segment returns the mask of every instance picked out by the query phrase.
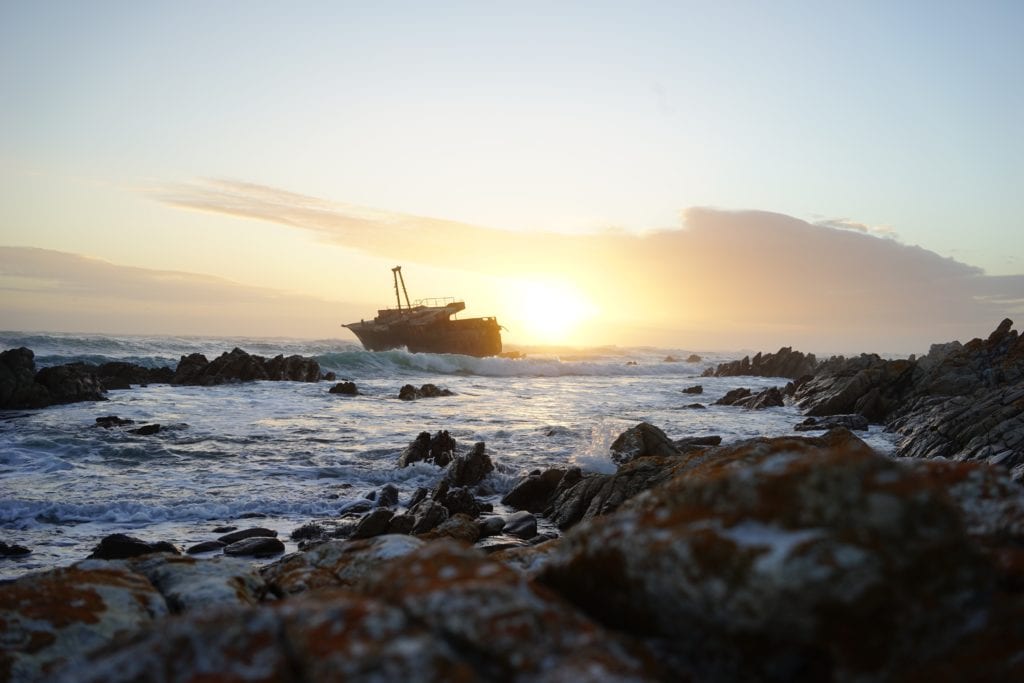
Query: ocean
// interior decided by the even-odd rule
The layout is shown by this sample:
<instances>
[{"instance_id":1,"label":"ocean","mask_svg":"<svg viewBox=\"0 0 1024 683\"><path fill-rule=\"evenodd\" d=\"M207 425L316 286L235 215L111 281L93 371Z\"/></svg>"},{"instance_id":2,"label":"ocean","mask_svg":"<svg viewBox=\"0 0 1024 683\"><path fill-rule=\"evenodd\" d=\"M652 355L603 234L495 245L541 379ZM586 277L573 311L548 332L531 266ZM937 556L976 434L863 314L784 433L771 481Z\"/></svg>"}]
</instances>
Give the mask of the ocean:
<instances>
[{"instance_id":1,"label":"ocean","mask_svg":"<svg viewBox=\"0 0 1024 683\"><path fill-rule=\"evenodd\" d=\"M802 418L793 406L757 410L711 405L729 390L745 386L754 391L786 384L786 379L748 377L704 378L702 370L743 354L698 352L702 362L665 362L667 355L686 360L692 350L608 347L557 353L529 350L523 358L484 358L399 351L367 352L355 343L339 340L117 336L0 332L0 350L24 346L35 351L37 368L77 361L100 363L119 359L151 367L175 366L182 355L199 351L211 359L236 347L264 356L299 354L317 358L323 370L356 383L361 395L352 397L327 393L333 383L262 382L204 387L157 385L108 392L108 401L78 403L35 410L0 411L0 541L26 546L34 552L21 558L0 558L0 580L83 560L104 535L123 532L150 541L169 541L182 548L217 537L216 526L262 526L277 530L289 551L297 548L287 535L306 522L335 519L364 505L367 495L390 483L398 487L403 506L419 487L433 487L443 471L424 462L402 469L396 465L401 451L422 431L448 430L463 450L482 440L495 465L488 502L504 513L499 499L519 478L538 468L578 466L589 472L615 472L608 448L622 430L647 420L674 438L720 434L724 444L749 437L788 435ZM110 415L163 426L160 432L148 437L95 426L96 418ZM456 395L407 401L397 399L401 385L426 383L449 389ZM875 427L863 437L880 452L893 451L892 437ZM683 388L702 384L703 395L683 394Z\"/></svg>"}]
</instances>

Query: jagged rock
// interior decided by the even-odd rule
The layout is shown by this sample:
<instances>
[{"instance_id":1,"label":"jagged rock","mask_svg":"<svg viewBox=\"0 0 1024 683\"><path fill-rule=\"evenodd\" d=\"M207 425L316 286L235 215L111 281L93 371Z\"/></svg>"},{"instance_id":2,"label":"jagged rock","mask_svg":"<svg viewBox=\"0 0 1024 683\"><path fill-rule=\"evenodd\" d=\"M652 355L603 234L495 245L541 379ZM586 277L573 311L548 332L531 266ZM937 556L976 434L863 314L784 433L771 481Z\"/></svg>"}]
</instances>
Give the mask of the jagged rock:
<instances>
[{"instance_id":1,"label":"jagged rock","mask_svg":"<svg viewBox=\"0 0 1024 683\"><path fill-rule=\"evenodd\" d=\"M780 407L785 405L781 390L776 387L772 387L735 403L734 405L756 410L772 407Z\"/></svg>"},{"instance_id":2,"label":"jagged rock","mask_svg":"<svg viewBox=\"0 0 1024 683\"><path fill-rule=\"evenodd\" d=\"M394 515L389 524L388 530L388 534L411 534L415 524L415 519L412 515L403 513Z\"/></svg>"},{"instance_id":3,"label":"jagged rock","mask_svg":"<svg viewBox=\"0 0 1024 683\"><path fill-rule=\"evenodd\" d=\"M254 527L241 530L233 531L222 536L217 539L220 542L229 545L241 540L258 537L277 537L277 531L270 529L259 527Z\"/></svg>"},{"instance_id":4,"label":"jagged rock","mask_svg":"<svg viewBox=\"0 0 1024 683\"><path fill-rule=\"evenodd\" d=\"M399 392L399 399L404 400L414 400L424 398L451 396L455 394L447 389L442 389L433 384L428 383L423 385L418 389L412 385L404 385Z\"/></svg>"},{"instance_id":5,"label":"jagged rock","mask_svg":"<svg viewBox=\"0 0 1024 683\"><path fill-rule=\"evenodd\" d=\"M680 454L674 444L661 429L648 423L643 422L621 433L610 446L611 459L621 465L639 458L648 457L666 457Z\"/></svg>"},{"instance_id":6,"label":"jagged rock","mask_svg":"<svg viewBox=\"0 0 1024 683\"><path fill-rule=\"evenodd\" d=\"M432 539L449 538L469 544L475 543L480 537L480 526L472 516L459 512L453 514L446 520L430 531L422 535L422 539Z\"/></svg>"},{"instance_id":7,"label":"jagged rock","mask_svg":"<svg viewBox=\"0 0 1024 683\"><path fill-rule=\"evenodd\" d=\"M253 571L250 562L228 557L219 557L201 560L189 557L160 554L132 560L129 565L134 571L146 577L160 593L173 613L195 612L232 606L257 604L267 590L266 583Z\"/></svg>"},{"instance_id":8,"label":"jagged rock","mask_svg":"<svg viewBox=\"0 0 1024 683\"><path fill-rule=\"evenodd\" d=\"M901 679L925 662L940 662L959 641L973 634L991 606L994 571L965 534L959 510L933 484L870 450L843 429L817 439L760 439L737 447L708 450L663 485L629 501L614 515L596 518L569 531L546 562L538 578L608 627L659 639L704 680L812 680Z\"/></svg>"},{"instance_id":9,"label":"jagged rock","mask_svg":"<svg viewBox=\"0 0 1024 683\"><path fill-rule=\"evenodd\" d=\"M689 394L694 394L694 395L703 393L703 385L695 385L686 388L682 390L682 393Z\"/></svg>"},{"instance_id":10,"label":"jagged rock","mask_svg":"<svg viewBox=\"0 0 1024 683\"><path fill-rule=\"evenodd\" d=\"M145 436L153 435L159 433L161 430L161 424L148 424L137 428L128 430L129 433Z\"/></svg>"},{"instance_id":11,"label":"jagged rock","mask_svg":"<svg viewBox=\"0 0 1024 683\"><path fill-rule=\"evenodd\" d=\"M96 426L108 429L117 426L124 426L134 424L134 420L125 418L121 418L115 415L109 415L111 416L97 417L95 421Z\"/></svg>"},{"instance_id":12,"label":"jagged rock","mask_svg":"<svg viewBox=\"0 0 1024 683\"><path fill-rule=\"evenodd\" d=\"M175 554L181 553L173 544L164 541L151 543L123 534L112 534L103 538L90 554L88 559L101 559L108 560L129 558L152 553L163 552Z\"/></svg>"},{"instance_id":13,"label":"jagged rock","mask_svg":"<svg viewBox=\"0 0 1024 683\"><path fill-rule=\"evenodd\" d=\"M450 515L461 513L473 518L479 517L483 509L482 504L474 496L471 490L467 487L450 487L447 481L441 481L433 495L433 499L445 507Z\"/></svg>"},{"instance_id":14,"label":"jagged rock","mask_svg":"<svg viewBox=\"0 0 1024 683\"><path fill-rule=\"evenodd\" d=\"M51 401L49 391L35 381L36 372L33 353L29 348L22 347L3 351L0 355L0 409L38 408L50 405Z\"/></svg>"},{"instance_id":15,"label":"jagged rock","mask_svg":"<svg viewBox=\"0 0 1024 683\"><path fill-rule=\"evenodd\" d=\"M388 527L394 516L394 512L386 508L377 508L362 518L351 537L355 539L367 538L382 535L388 532Z\"/></svg>"},{"instance_id":16,"label":"jagged rock","mask_svg":"<svg viewBox=\"0 0 1024 683\"><path fill-rule=\"evenodd\" d=\"M398 505L399 499L399 489L393 484L385 484L380 490L379 495L377 498L377 505L381 507L394 507Z\"/></svg>"},{"instance_id":17,"label":"jagged rock","mask_svg":"<svg viewBox=\"0 0 1024 683\"><path fill-rule=\"evenodd\" d=\"M432 530L443 522L448 519L448 513L446 508L438 502L431 499L426 499L410 509L410 514L414 519L414 523L410 533L415 534L422 534Z\"/></svg>"},{"instance_id":18,"label":"jagged rock","mask_svg":"<svg viewBox=\"0 0 1024 683\"><path fill-rule=\"evenodd\" d=\"M822 365L818 373L795 390L794 397L797 405L808 415L818 417L830 415L859 413L873 421L881 421L903 402L912 389L916 365L906 360L884 360L874 354L864 354L858 357L849 359L831 359Z\"/></svg>"},{"instance_id":19,"label":"jagged rock","mask_svg":"<svg viewBox=\"0 0 1024 683\"><path fill-rule=\"evenodd\" d=\"M329 393L353 396L359 395L358 389L355 383L350 381L345 381L335 385L329 389Z\"/></svg>"},{"instance_id":20,"label":"jagged rock","mask_svg":"<svg viewBox=\"0 0 1024 683\"><path fill-rule=\"evenodd\" d=\"M480 483L488 474L494 470L494 466L486 450L484 442L477 442L469 453L454 455L448 467L444 480L452 487L459 487L474 486Z\"/></svg>"},{"instance_id":21,"label":"jagged rock","mask_svg":"<svg viewBox=\"0 0 1024 683\"><path fill-rule=\"evenodd\" d=\"M257 355L250 354L239 348L235 348L230 352L226 352L212 361L208 361L204 355L196 353L181 357L171 383L182 385L200 385L204 386L260 380L316 382L320 380L320 368L317 360L296 355L286 357L279 355L269 360Z\"/></svg>"},{"instance_id":22,"label":"jagged rock","mask_svg":"<svg viewBox=\"0 0 1024 683\"><path fill-rule=\"evenodd\" d=\"M852 430L864 430L868 429L869 425L867 418L862 415L834 415L820 418L813 417L809 417L800 423L794 426L794 431L826 431L838 427L842 427Z\"/></svg>"},{"instance_id":23,"label":"jagged rock","mask_svg":"<svg viewBox=\"0 0 1024 683\"><path fill-rule=\"evenodd\" d=\"M746 388L739 388L728 391L721 399L714 402L714 405L736 405L738 402L751 396L752 392Z\"/></svg>"},{"instance_id":24,"label":"jagged rock","mask_svg":"<svg viewBox=\"0 0 1024 683\"><path fill-rule=\"evenodd\" d=\"M720 436L716 435L708 435L710 436L690 437L686 437L673 441L673 445L681 454L685 454L710 447L719 446L722 440Z\"/></svg>"},{"instance_id":25,"label":"jagged rock","mask_svg":"<svg viewBox=\"0 0 1024 683\"><path fill-rule=\"evenodd\" d=\"M83 401L106 401L104 386L94 372L83 364L79 363L68 364L44 368L36 373L35 381L46 389L49 394L49 402L53 404L59 404Z\"/></svg>"},{"instance_id":26,"label":"jagged rock","mask_svg":"<svg viewBox=\"0 0 1024 683\"><path fill-rule=\"evenodd\" d=\"M450 463L456 448L456 442L446 430L436 432L433 437L427 432L421 432L401 454L398 463L399 467L406 467L415 462L430 462L443 468Z\"/></svg>"},{"instance_id":27,"label":"jagged rock","mask_svg":"<svg viewBox=\"0 0 1024 683\"><path fill-rule=\"evenodd\" d=\"M148 580L119 563L90 560L68 567L25 576L14 581L0 584L0 622L4 643L0 650L0 676L9 681L34 681L51 680L55 670L66 662L80 662L86 654L136 632L169 613L164 599Z\"/></svg>"},{"instance_id":28,"label":"jagged rock","mask_svg":"<svg viewBox=\"0 0 1024 683\"><path fill-rule=\"evenodd\" d=\"M132 385L144 385L162 383L170 383L174 375L174 371L167 367L155 368L148 368L137 364L121 361L113 361L101 364L95 369L95 373L98 377L106 390L130 389Z\"/></svg>"},{"instance_id":29,"label":"jagged rock","mask_svg":"<svg viewBox=\"0 0 1024 683\"><path fill-rule=\"evenodd\" d=\"M526 511L519 511L514 513L506 518L503 533L509 535L521 538L525 540L529 540L537 535L537 521L533 514Z\"/></svg>"},{"instance_id":30,"label":"jagged rock","mask_svg":"<svg viewBox=\"0 0 1024 683\"><path fill-rule=\"evenodd\" d=\"M18 557L31 554L32 550L24 546L16 544L10 544L0 541L0 557Z\"/></svg>"},{"instance_id":31,"label":"jagged rock","mask_svg":"<svg viewBox=\"0 0 1024 683\"><path fill-rule=\"evenodd\" d=\"M752 359L748 356L741 360L722 363L713 369L709 368L703 372L703 376L725 377L732 376L741 376L782 377L793 379L814 373L818 366L818 362L814 354L804 354L798 351L793 351L791 347L782 347L775 353L758 353Z\"/></svg>"},{"instance_id":32,"label":"jagged rock","mask_svg":"<svg viewBox=\"0 0 1024 683\"><path fill-rule=\"evenodd\" d=\"M247 538L228 544L223 551L225 555L238 556L267 557L283 553L285 549L284 543L274 537L269 537L259 536Z\"/></svg>"},{"instance_id":33,"label":"jagged rock","mask_svg":"<svg viewBox=\"0 0 1024 683\"><path fill-rule=\"evenodd\" d=\"M566 471L558 468L552 468L544 471L535 471L517 482L513 488L501 499L501 503L515 509L538 513L543 512L550 504L553 496Z\"/></svg>"}]
</instances>

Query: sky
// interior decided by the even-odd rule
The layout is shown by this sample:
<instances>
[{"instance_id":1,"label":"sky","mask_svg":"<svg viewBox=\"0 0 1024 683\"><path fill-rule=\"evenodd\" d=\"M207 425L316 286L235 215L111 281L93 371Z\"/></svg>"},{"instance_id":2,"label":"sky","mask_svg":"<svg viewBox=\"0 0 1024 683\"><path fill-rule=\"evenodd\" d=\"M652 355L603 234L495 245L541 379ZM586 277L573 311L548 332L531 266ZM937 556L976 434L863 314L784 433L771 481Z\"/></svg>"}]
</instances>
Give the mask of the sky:
<instances>
[{"instance_id":1,"label":"sky","mask_svg":"<svg viewBox=\"0 0 1024 683\"><path fill-rule=\"evenodd\" d=\"M355 340L339 323L366 318L393 302L390 268L401 263L412 299L450 295L467 300L467 315L496 315L510 343L651 345L698 350L793 347L816 352L923 352L930 343L987 335L1002 318L1024 314L1024 4L1017 2L674 2L670 3L0 2L0 329L35 331L293 336Z\"/></svg>"}]
</instances>

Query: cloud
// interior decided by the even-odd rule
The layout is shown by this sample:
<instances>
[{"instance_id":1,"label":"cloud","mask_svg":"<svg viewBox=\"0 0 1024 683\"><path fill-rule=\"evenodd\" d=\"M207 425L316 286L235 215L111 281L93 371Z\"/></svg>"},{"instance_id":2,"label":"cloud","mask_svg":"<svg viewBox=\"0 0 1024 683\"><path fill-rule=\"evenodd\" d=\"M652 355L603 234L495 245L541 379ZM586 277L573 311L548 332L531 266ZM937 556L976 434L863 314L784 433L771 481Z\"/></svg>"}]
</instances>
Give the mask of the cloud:
<instances>
[{"instance_id":1,"label":"cloud","mask_svg":"<svg viewBox=\"0 0 1024 683\"><path fill-rule=\"evenodd\" d=\"M207 275L123 266L75 254L37 248L0 247L0 317L8 329L152 333L299 336L325 336L336 331L336 320L355 314L354 307L265 288L251 287Z\"/></svg>"},{"instance_id":2,"label":"cloud","mask_svg":"<svg viewBox=\"0 0 1024 683\"><path fill-rule=\"evenodd\" d=\"M874 226L844 218L833 218L818 220L812 224L822 227L837 229L850 230L896 239L899 235L892 227L884 225Z\"/></svg>"},{"instance_id":3,"label":"cloud","mask_svg":"<svg viewBox=\"0 0 1024 683\"><path fill-rule=\"evenodd\" d=\"M178 207L276 223L312 232L323 241L406 263L418 263L494 276L561 278L572 282L602 309L602 331L624 343L673 343L723 347L803 344L811 350L924 350L930 342L986 335L1002 317L1019 310L1024 296L1024 276L989 277L980 269L923 249L876 236L880 229L847 220L820 221L814 224L776 213L695 208L685 211L681 228L637 234L614 232L584 235L502 231L455 222L333 202L248 183L212 180L162 187L153 192L159 200Z\"/></svg>"}]
</instances>

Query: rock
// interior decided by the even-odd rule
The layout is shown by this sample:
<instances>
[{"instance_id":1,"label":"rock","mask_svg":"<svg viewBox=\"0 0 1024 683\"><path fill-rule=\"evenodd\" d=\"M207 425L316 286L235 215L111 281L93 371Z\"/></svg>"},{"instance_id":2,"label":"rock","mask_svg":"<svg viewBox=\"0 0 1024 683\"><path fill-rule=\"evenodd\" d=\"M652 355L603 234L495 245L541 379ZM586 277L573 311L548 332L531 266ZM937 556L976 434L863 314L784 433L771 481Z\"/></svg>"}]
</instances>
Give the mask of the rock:
<instances>
[{"instance_id":1,"label":"rock","mask_svg":"<svg viewBox=\"0 0 1024 683\"><path fill-rule=\"evenodd\" d=\"M145 436L151 435L161 432L161 424L147 424L135 429L129 429L129 433Z\"/></svg>"},{"instance_id":2,"label":"rock","mask_svg":"<svg viewBox=\"0 0 1024 683\"><path fill-rule=\"evenodd\" d=\"M155 555L134 560L129 564L133 570L146 577L165 599L172 613L195 612L232 606L257 604L267 590L265 582L253 571L249 562L228 557L221 557L199 560L190 557L161 555Z\"/></svg>"},{"instance_id":3,"label":"rock","mask_svg":"<svg viewBox=\"0 0 1024 683\"><path fill-rule=\"evenodd\" d=\"M479 517L483 509L481 504L473 495L468 487L459 487L451 488L446 481L442 481L433 494L433 499L445 507L450 515L461 513L473 518Z\"/></svg>"},{"instance_id":4,"label":"rock","mask_svg":"<svg viewBox=\"0 0 1024 683\"><path fill-rule=\"evenodd\" d=\"M191 546L186 550L186 554L191 555L221 550L228 545L220 541L204 541Z\"/></svg>"},{"instance_id":5,"label":"rock","mask_svg":"<svg viewBox=\"0 0 1024 683\"><path fill-rule=\"evenodd\" d=\"M329 393L353 396L359 395L358 389L355 383L350 381L345 381L335 385L329 389Z\"/></svg>"},{"instance_id":6,"label":"rock","mask_svg":"<svg viewBox=\"0 0 1024 683\"><path fill-rule=\"evenodd\" d=\"M939 661L987 617L994 572L965 534L960 513L941 489L872 451L843 429L816 440L793 437L755 440L739 446L703 452L662 485L627 502L617 513L587 521L566 534L537 577L606 626L661 641L701 680L887 680L904 678L924 662Z\"/></svg>"},{"instance_id":7,"label":"rock","mask_svg":"<svg viewBox=\"0 0 1024 683\"><path fill-rule=\"evenodd\" d=\"M422 546L424 542L416 537L404 535L385 535L356 541L329 541L305 552L292 554L260 569L260 574L275 594L285 596L330 586L350 588L363 582L385 562L401 558Z\"/></svg>"},{"instance_id":8,"label":"rock","mask_svg":"<svg viewBox=\"0 0 1024 683\"><path fill-rule=\"evenodd\" d=\"M696 354L692 354L687 357L686 362L691 363L699 363L703 361L702 357Z\"/></svg>"},{"instance_id":9,"label":"rock","mask_svg":"<svg viewBox=\"0 0 1024 683\"><path fill-rule=\"evenodd\" d=\"M680 362L679 361L679 359L672 355L667 355L663 360L663 362L670 363Z\"/></svg>"},{"instance_id":10,"label":"rock","mask_svg":"<svg viewBox=\"0 0 1024 683\"><path fill-rule=\"evenodd\" d=\"M449 538L469 544L475 543L480 537L480 526L472 516L460 512L453 514L446 520L430 531L422 535L422 539L432 539Z\"/></svg>"},{"instance_id":11,"label":"rock","mask_svg":"<svg viewBox=\"0 0 1024 683\"><path fill-rule=\"evenodd\" d=\"M146 542L134 537L123 534L114 534L104 537L89 555L89 559L101 559L108 560L129 558L152 553L165 552L176 554L180 554L179 550L172 544L168 542Z\"/></svg>"},{"instance_id":12,"label":"rock","mask_svg":"<svg viewBox=\"0 0 1024 683\"><path fill-rule=\"evenodd\" d=\"M422 461L432 463L444 468L451 460L457 444L446 430L436 432L433 437L427 432L421 432L417 437L401 454L399 460L399 467L406 467L412 463Z\"/></svg>"},{"instance_id":13,"label":"rock","mask_svg":"<svg viewBox=\"0 0 1024 683\"><path fill-rule=\"evenodd\" d=\"M686 409L696 409L701 410L706 409L706 405L699 403L686 404L688 405L682 406Z\"/></svg>"},{"instance_id":14,"label":"rock","mask_svg":"<svg viewBox=\"0 0 1024 683\"><path fill-rule=\"evenodd\" d=\"M527 540L537 536L537 521L533 514L526 511L519 511L514 513L506 518L503 533Z\"/></svg>"},{"instance_id":15,"label":"rock","mask_svg":"<svg viewBox=\"0 0 1024 683\"><path fill-rule=\"evenodd\" d=\"M612 460L621 465L636 459L646 457L665 457L678 455L678 451L672 442L660 428L645 422L637 425L621 433L610 446L610 452Z\"/></svg>"},{"instance_id":16,"label":"rock","mask_svg":"<svg viewBox=\"0 0 1024 683\"><path fill-rule=\"evenodd\" d=\"M814 377L800 385L794 392L795 403L808 415L817 417L840 414L862 414L870 420L881 421L903 403L912 390L916 365L906 360L885 361L875 354L863 354L858 357L849 359L839 358L831 359L822 366Z\"/></svg>"},{"instance_id":17,"label":"rock","mask_svg":"<svg viewBox=\"0 0 1024 683\"><path fill-rule=\"evenodd\" d=\"M80 363L68 364L44 368L36 373L35 382L47 389L49 396L49 404L59 404L83 401L102 401L106 400L104 387L99 379L91 369Z\"/></svg>"},{"instance_id":18,"label":"rock","mask_svg":"<svg viewBox=\"0 0 1024 683\"><path fill-rule=\"evenodd\" d=\"M452 458L445 476L445 480L451 487L462 487L478 485L494 468L492 461L486 452L484 442L477 442L469 453L463 454L457 454Z\"/></svg>"},{"instance_id":19,"label":"rock","mask_svg":"<svg viewBox=\"0 0 1024 683\"><path fill-rule=\"evenodd\" d=\"M262 537L269 537L276 538L279 533L275 530L259 527L253 527L245 529L234 531L219 537L217 540L226 545L230 545L238 541L251 538Z\"/></svg>"},{"instance_id":20,"label":"rock","mask_svg":"<svg viewBox=\"0 0 1024 683\"><path fill-rule=\"evenodd\" d=\"M852 430L867 430L869 425L867 418L861 415L835 415L819 418L809 417L800 423L794 426L794 431L815 431L819 430L824 431L832 429L836 427L842 427Z\"/></svg>"},{"instance_id":21,"label":"rock","mask_svg":"<svg viewBox=\"0 0 1024 683\"><path fill-rule=\"evenodd\" d=\"M505 524L505 518L500 516L497 515L485 518L479 521L480 535L482 537L494 536L500 534L504 528Z\"/></svg>"},{"instance_id":22,"label":"rock","mask_svg":"<svg viewBox=\"0 0 1024 683\"><path fill-rule=\"evenodd\" d=\"M10 544L0 541L0 557L16 557L25 556L31 554L32 550L24 546L16 544Z\"/></svg>"},{"instance_id":23,"label":"rock","mask_svg":"<svg viewBox=\"0 0 1024 683\"><path fill-rule=\"evenodd\" d=\"M564 475L566 470L557 468L550 468L543 472L537 471L518 481L515 485L501 500L502 504L518 510L525 510L535 513L541 513L549 506L556 490Z\"/></svg>"},{"instance_id":24,"label":"rock","mask_svg":"<svg viewBox=\"0 0 1024 683\"><path fill-rule=\"evenodd\" d=\"M431 499L426 499L418 504L410 510L410 514L414 519L414 523L410 533L415 534L422 534L432 530L443 522L448 519L448 513L446 508L441 504Z\"/></svg>"},{"instance_id":25,"label":"rock","mask_svg":"<svg viewBox=\"0 0 1024 683\"><path fill-rule=\"evenodd\" d=\"M0 409L39 408L52 404L49 391L35 381L36 371L34 361L34 353L28 348L22 347L3 351L0 355Z\"/></svg>"},{"instance_id":26,"label":"rock","mask_svg":"<svg viewBox=\"0 0 1024 683\"><path fill-rule=\"evenodd\" d=\"M718 377L739 376L783 377L793 379L814 373L819 364L814 354L804 354L798 351L793 351L791 347L782 347L775 353L758 353L752 359L748 356L739 361L733 361L720 364L714 369L709 368L702 375Z\"/></svg>"},{"instance_id":27,"label":"rock","mask_svg":"<svg viewBox=\"0 0 1024 683\"><path fill-rule=\"evenodd\" d=\"M53 672L65 662L80 663L86 654L130 634L166 615L168 610L163 598L149 581L120 564L97 561L85 561L69 567L28 575L11 582L0 583L0 621L3 645L0 649L0 675L8 681L33 681L52 680Z\"/></svg>"},{"instance_id":28,"label":"rock","mask_svg":"<svg viewBox=\"0 0 1024 683\"><path fill-rule=\"evenodd\" d=\"M703 394L703 385L695 385L686 388L682 390L682 393L689 394Z\"/></svg>"},{"instance_id":29,"label":"rock","mask_svg":"<svg viewBox=\"0 0 1024 683\"><path fill-rule=\"evenodd\" d=\"M752 392L746 388L738 388L729 391L721 398L714 402L714 405L734 405L738 402L751 396Z\"/></svg>"},{"instance_id":30,"label":"rock","mask_svg":"<svg viewBox=\"0 0 1024 683\"><path fill-rule=\"evenodd\" d=\"M394 515L393 511L386 508L377 508L363 517L357 526L351 537L355 539L367 538L382 535L388 532L388 527Z\"/></svg>"},{"instance_id":31,"label":"rock","mask_svg":"<svg viewBox=\"0 0 1024 683\"><path fill-rule=\"evenodd\" d=\"M387 534L411 534L416 522L414 516L407 514L395 514L392 518L389 524Z\"/></svg>"},{"instance_id":32,"label":"rock","mask_svg":"<svg viewBox=\"0 0 1024 683\"><path fill-rule=\"evenodd\" d=\"M283 553L285 549L284 545L279 539L272 537L264 537L251 537L228 544L223 551L225 555L234 556L242 556L265 557L271 556Z\"/></svg>"},{"instance_id":33,"label":"rock","mask_svg":"<svg viewBox=\"0 0 1024 683\"><path fill-rule=\"evenodd\" d=\"M132 385L143 385L163 383L170 383L174 375L174 371L167 367L155 368L148 368L137 364L120 361L114 361L101 364L94 370L106 390L130 389Z\"/></svg>"},{"instance_id":34,"label":"rock","mask_svg":"<svg viewBox=\"0 0 1024 683\"><path fill-rule=\"evenodd\" d=\"M377 502L378 506L383 507L394 507L398 505L399 499L399 489L393 484L385 484L380 490Z\"/></svg>"},{"instance_id":35,"label":"rock","mask_svg":"<svg viewBox=\"0 0 1024 683\"><path fill-rule=\"evenodd\" d=\"M776 387L772 387L748 398L739 401L735 404L750 409L758 410L773 407L781 407L785 405L783 397L780 389Z\"/></svg>"},{"instance_id":36,"label":"rock","mask_svg":"<svg viewBox=\"0 0 1024 683\"><path fill-rule=\"evenodd\" d=\"M719 446L722 440L720 436L716 435L708 435L710 436L686 437L673 441L673 445L681 454L685 454L710 447Z\"/></svg>"},{"instance_id":37,"label":"rock","mask_svg":"<svg viewBox=\"0 0 1024 683\"><path fill-rule=\"evenodd\" d=\"M423 385L418 389L412 385L407 384L402 387L399 392L398 398L402 400L414 400L424 398L450 396L455 394L447 389L442 389L433 384L428 383Z\"/></svg>"},{"instance_id":38,"label":"rock","mask_svg":"<svg viewBox=\"0 0 1024 683\"><path fill-rule=\"evenodd\" d=\"M235 348L210 362L201 354L196 353L181 357L171 383L182 385L200 385L204 386L260 380L315 382L320 380L320 369L317 360L296 355L286 357L279 355L269 360L257 355L252 355L239 348Z\"/></svg>"},{"instance_id":39,"label":"rock","mask_svg":"<svg viewBox=\"0 0 1024 683\"><path fill-rule=\"evenodd\" d=\"M97 417L95 421L96 426L108 429L117 426L124 426L134 424L134 420L119 417L115 415L109 415L111 416Z\"/></svg>"},{"instance_id":40,"label":"rock","mask_svg":"<svg viewBox=\"0 0 1024 683\"><path fill-rule=\"evenodd\" d=\"M314 522L309 522L295 529L289 534L289 538L293 540L306 540L323 538L326 534L326 530L321 524Z\"/></svg>"}]
</instances>

